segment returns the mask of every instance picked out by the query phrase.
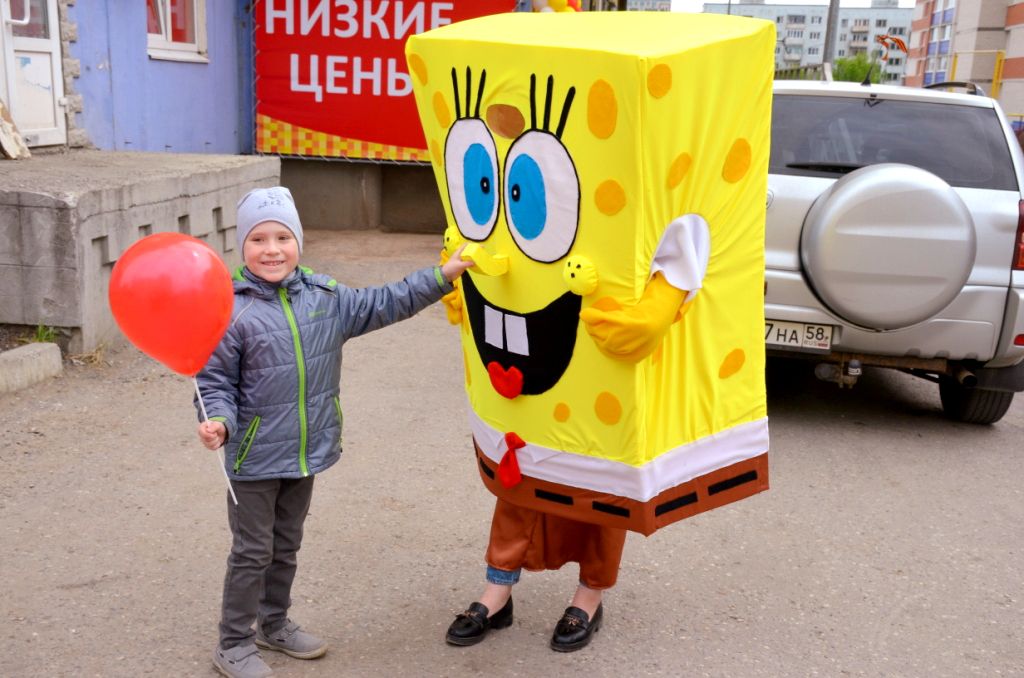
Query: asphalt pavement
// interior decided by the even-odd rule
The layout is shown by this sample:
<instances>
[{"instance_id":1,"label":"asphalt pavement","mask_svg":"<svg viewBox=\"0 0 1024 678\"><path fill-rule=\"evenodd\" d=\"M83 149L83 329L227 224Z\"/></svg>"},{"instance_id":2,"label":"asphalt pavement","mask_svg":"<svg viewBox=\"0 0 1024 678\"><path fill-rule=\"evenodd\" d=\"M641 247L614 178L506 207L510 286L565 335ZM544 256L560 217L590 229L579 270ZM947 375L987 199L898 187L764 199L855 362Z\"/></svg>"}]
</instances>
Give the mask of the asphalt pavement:
<instances>
[{"instance_id":1,"label":"asphalt pavement","mask_svg":"<svg viewBox=\"0 0 1024 678\"><path fill-rule=\"evenodd\" d=\"M559 655L547 648L548 636L576 586L576 569L526 575L515 590L516 622L473 648L451 648L442 641L447 625L482 589L484 551L493 501L478 479L472 453L457 334L438 304L414 318L346 344L342 381L346 450L339 464L318 478L295 585L292 618L331 642L327 656L309 663L270 653L267 658L278 676L814 676L1024 676L1024 495L1017 471L1024 463L1024 398L1018 398L1002 422L980 428L943 419L936 386L904 374L869 370L852 391L814 380L811 364L772 362L769 369L771 491L684 521L648 537L629 535L618 586L606 596L605 624L588 649ZM209 676L228 544L223 481L210 454L196 441L190 382L125 345L107 350L97 364L68 364L62 376L0 398L0 619L3 623L0 676ZM437 259L438 236L314 231L307 233L304 263L354 285L388 282Z\"/></svg>"}]
</instances>

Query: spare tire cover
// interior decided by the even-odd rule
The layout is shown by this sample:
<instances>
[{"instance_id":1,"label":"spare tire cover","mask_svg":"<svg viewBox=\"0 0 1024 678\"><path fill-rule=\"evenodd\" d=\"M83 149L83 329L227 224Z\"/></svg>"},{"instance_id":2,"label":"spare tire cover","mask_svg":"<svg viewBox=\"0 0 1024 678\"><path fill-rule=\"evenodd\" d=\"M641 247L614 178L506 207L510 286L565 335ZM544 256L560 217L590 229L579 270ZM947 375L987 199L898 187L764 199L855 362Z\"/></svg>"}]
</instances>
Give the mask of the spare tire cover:
<instances>
[{"instance_id":1,"label":"spare tire cover","mask_svg":"<svg viewBox=\"0 0 1024 678\"><path fill-rule=\"evenodd\" d=\"M801 235L801 262L814 292L835 315L853 324L877 330L899 329L920 322L940 312L955 298L967 280L975 261L976 243L974 226L969 210L954 190L939 177L922 169L904 164L889 163L863 167L843 177L817 198L806 216Z\"/></svg>"}]
</instances>

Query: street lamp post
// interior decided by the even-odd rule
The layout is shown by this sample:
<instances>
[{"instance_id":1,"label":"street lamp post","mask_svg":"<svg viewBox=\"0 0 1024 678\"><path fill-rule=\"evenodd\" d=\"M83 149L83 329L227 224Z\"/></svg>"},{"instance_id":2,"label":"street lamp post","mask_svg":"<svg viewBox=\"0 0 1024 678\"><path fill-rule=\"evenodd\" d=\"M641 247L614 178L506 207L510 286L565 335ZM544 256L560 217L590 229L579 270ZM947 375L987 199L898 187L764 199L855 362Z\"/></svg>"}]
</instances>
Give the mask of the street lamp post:
<instances>
[{"instance_id":1,"label":"street lamp post","mask_svg":"<svg viewBox=\"0 0 1024 678\"><path fill-rule=\"evenodd\" d=\"M834 45L838 19L839 15L839 0L830 0L827 18L826 33L822 59L822 63L832 63L835 50Z\"/></svg>"}]
</instances>

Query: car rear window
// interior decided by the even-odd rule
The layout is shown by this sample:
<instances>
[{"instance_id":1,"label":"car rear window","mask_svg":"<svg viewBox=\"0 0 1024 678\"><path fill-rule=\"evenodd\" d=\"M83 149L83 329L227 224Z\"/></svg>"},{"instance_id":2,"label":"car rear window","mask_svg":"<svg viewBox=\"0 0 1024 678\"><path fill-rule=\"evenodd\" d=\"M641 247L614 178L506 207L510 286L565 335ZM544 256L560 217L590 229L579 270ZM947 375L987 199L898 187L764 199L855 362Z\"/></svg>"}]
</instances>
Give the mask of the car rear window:
<instances>
[{"instance_id":1,"label":"car rear window","mask_svg":"<svg viewBox=\"0 0 1024 678\"><path fill-rule=\"evenodd\" d=\"M952 186L1017 191L1017 183L1007 142L995 111L989 108L902 100L776 94L774 98L770 166L771 173L807 176L835 176L868 165L886 162L910 164L934 173Z\"/></svg>"}]
</instances>

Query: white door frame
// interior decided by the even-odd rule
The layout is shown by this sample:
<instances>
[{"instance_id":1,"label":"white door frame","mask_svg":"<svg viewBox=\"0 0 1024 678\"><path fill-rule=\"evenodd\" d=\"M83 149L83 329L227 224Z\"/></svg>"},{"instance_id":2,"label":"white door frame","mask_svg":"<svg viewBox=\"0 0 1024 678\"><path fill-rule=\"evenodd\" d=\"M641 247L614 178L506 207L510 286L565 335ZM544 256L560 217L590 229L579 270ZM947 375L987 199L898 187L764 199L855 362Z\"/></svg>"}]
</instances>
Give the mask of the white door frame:
<instances>
[{"instance_id":1,"label":"white door frame","mask_svg":"<svg viewBox=\"0 0 1024 678\"><path fill-rule=\"evenodd\" d=\"M24 3L25 8L30 7L30 0L0 0L0 96L7 104L15 123L28 146L39 146L65 144L67 138L61 44L57 0L46 0L48 22L46 39L14 36L14 25L27 23L30 17L25 16L23 21L15 22L12 18L12 3ZM54 125L44 127L31 127L19 121L26 119L26 102L20 101L17 84L17 56L19 52L48 54L50 58L50 103Z\"/></svg>"}]
</instances>

